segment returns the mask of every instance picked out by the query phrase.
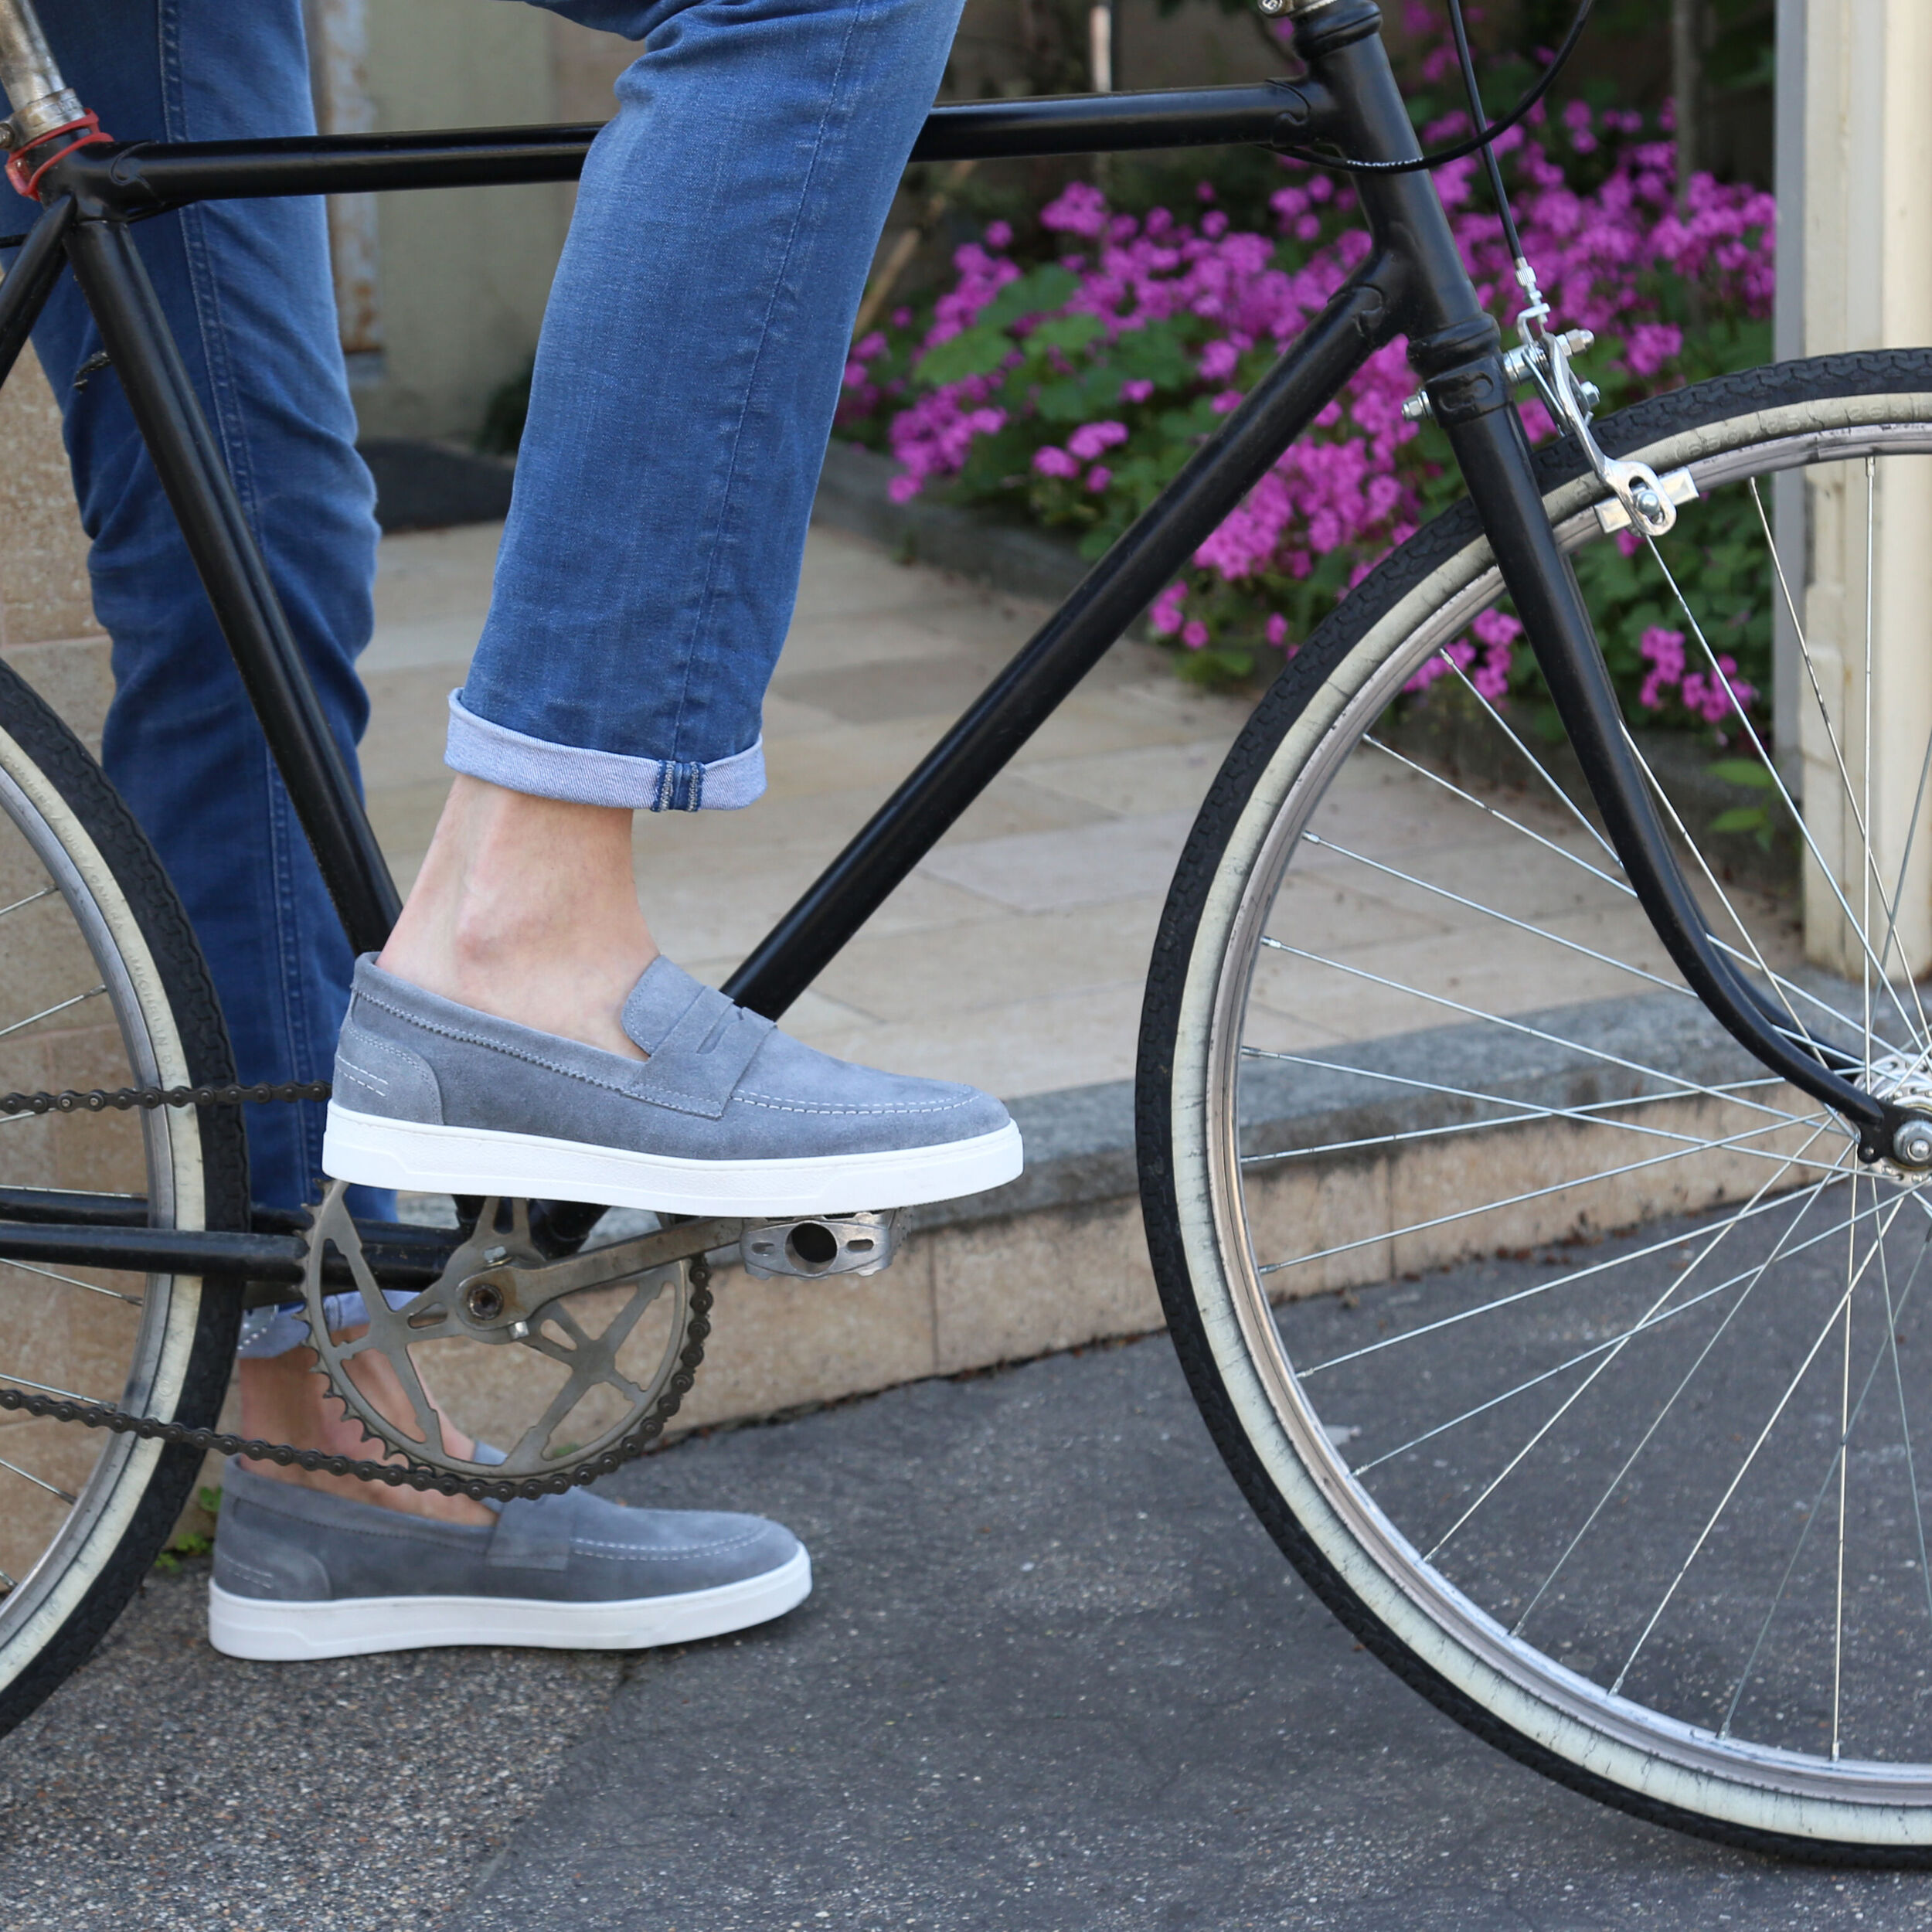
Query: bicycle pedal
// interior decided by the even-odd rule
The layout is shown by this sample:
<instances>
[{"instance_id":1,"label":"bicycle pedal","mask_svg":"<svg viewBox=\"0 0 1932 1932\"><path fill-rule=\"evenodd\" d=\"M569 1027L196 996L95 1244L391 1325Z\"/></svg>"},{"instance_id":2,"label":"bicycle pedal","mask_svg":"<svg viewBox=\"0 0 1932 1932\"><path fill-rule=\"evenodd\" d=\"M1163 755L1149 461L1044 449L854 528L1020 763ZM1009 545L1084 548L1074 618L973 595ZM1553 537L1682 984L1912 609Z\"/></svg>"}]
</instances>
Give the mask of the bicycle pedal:
<instances>
[{"instance_id":1,"label":"bicycle pedal","mask_svg":"<svg viewBox=\"0 0 1932 1932\"><path fill-rule=\"evenodd\" d=\"M900 1210L746 1220L740 1239L740 1255L746 1273L755 1277L818 1278L837 1275L871 1276L888 1266L895 1256Z\"/></svg>"}]
</instances>

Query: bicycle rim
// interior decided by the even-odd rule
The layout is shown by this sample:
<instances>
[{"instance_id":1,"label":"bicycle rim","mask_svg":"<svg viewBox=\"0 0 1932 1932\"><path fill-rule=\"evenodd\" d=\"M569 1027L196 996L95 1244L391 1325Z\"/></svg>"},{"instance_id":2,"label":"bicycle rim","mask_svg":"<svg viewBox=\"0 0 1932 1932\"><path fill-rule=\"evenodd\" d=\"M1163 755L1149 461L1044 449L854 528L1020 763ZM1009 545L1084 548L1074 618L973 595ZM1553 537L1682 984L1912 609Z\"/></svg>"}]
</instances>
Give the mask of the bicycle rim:
<instances>
[{"instance_id":1,"label":"bicycle rim","mask_svg":"<svg viewBox=\"0 0 1932 1932\"><path fill-rule=\"evenodd\" d=\"M24 1089L194 1083L226 1064L211 994L202 1012L178 1005L183 976L201 972L191 936L148 849L97 770L39 701L9 679L0 754L0 1086ZM9 1416L0 1425L0 1726L17 1722L83 1658L138 1581L180 1509L196 1459L157 1443ZM0 1380L206 1423L219 1402L235 1323L232 1307L212 1311L199 1278L0 1261ZM218 1126L214 1145L195 1112L166 1109L132 1114L13 1116L0 1121L0 1186L126 1195L145 1203L151 1226L228 1225L247 1200L236 1123Z\"/></svg>"}]
</instances>

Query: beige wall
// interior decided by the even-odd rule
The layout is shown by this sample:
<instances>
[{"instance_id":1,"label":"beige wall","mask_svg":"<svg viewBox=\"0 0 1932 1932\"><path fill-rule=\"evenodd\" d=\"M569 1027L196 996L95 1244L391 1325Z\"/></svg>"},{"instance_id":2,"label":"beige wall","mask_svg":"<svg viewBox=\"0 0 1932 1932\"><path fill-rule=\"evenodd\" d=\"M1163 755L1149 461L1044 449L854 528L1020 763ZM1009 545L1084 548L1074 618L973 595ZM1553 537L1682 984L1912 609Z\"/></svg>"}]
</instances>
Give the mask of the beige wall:
<instances>
[{"instance_id":1,"label":"beige wall","mask_svg":"<svg viewBox=\"0 0 1932 1932\"><path fill-rule=\"evenodd\" d=\"M365 434L468 438L476 428L492 390L522 368L532 351L568 218L570 189L549 185L378 196L378 300L383 352L355 380L359 413ZM584 30L534 8L478 5L478 0L364 0L367 85L374 126L383 130L602 119L611 111L611 83L636 52L618 37ZM1121 9L1119 76L1123 86L1215 84L1282 70L1247 21L1197 5L1162 20L1151 0L1124 0ZM1025 0L969 0L948 78L949 91L964 98L1005 90L1020 74Z\"/></svg>"},{"instance_id":2,"label":"beige wall","mask_svg":"<svg viewBox=\"0 0 1932 1932\"><path fill-rule=\"evenodd\" d=\"M53 702L75 730L95 748L111 687L107 647L94 617L86 570L87 546L77 512L54 400L30 347L0 393L0 515L5 518L10 539L0 557L0 653Z\"/></svg>"},{"instance_id":3,"label":"beige wall","mask_svg":"<svg viewBox=\"0 0 1932 1932\"><path fill-rule=\"evenodd\" d=\"M1811 472L1807 485L1810 565L1803 610L1805 638L1832 721L1828 729L1806 686L1797 702L1806 820L1846 902L1858 910L1865 900L1860 804L1848 800L1841 764L1862 801L1869 785L1877 877L1872 890L1888 893L1910 842L1910 866L1899 910L1899 940L1914 974L1932 967L1932 841L1908 838L1923 750L1932 735L1932 600L1925 594L1926 559L1932 553L1932 460L1890 459L1879 466L1871 502L1862 464L1839 462ZM1805 29L1803 349L1811 355L1932 343L1932 224L1923 186L1932 171L1932 125L1923 110L1926 79L1932 72L1932 12L1922 0L1808 0ZM1852 930L1813 862L1805 893L1808 951L1821 962L1856 977L1862 961ZM1868 614L1872 690L1866 690ZM1867 511L1872 523L1868 584ZM1866 719L1872 719L1868 781Z\"/></svg>"},{"instance_id":4,"label":"beige wall","mask_svg":"<svg viewBox=\"0 0 1932 1932\"><path fill-rule=\"evenodd\" d=\"M355 383L359 413L365 434L447 437L472 433L492 390L520 367L532 349L568 217L568 189L546 185L387 194L379 198L377 276L383 348L379 377ZM550 17L533 8L478 5L478 0L371 0L367 9L368 85L376 128L392 129L541 123L560 117Z\"/></svg>"}]
</instances>

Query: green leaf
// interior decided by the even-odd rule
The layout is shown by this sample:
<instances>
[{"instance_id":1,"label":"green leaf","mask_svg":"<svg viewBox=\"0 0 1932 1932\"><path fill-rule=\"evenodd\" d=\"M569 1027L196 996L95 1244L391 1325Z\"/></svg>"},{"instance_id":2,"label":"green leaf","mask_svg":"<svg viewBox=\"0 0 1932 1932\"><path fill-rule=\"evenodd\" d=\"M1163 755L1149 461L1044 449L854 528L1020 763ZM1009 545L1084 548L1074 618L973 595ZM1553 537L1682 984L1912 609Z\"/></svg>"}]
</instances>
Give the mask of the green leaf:
<instances>
[{"instance_id":1,"label":"green leaf","mask_svg":"<svg viewBox=\"0 0 1932 1932\"><path fill-rule=\"evenodd\" d=\"M1761 806L1733 808L1719 815L1709 822L1709 830L1715 833L1736 833L1758 832L1766 827L1769 818L1766 808Z\"/></svg>"},{"instance_id":2,"label":"green leaf","mask_svg":"<svg viewBox=\"0 0 1932 1932\"><path fill-rule=\"evenodd\" d=\"M1079 291L1079 281L1073 274L1056 263L1039 267L1007 285L981 315L975 327L1004 330L1027 315L1044 314L1060 309Z\"/></svg>"},{"instance_id":3,"label":"green leaf","mask_svg":"<svg viewBox=\"0 0 1932 1932\"><path fill-rule=\"evenodd\" d=\"M1088 313L1053 318L1042 323L1026 336L1024 345L1029 356L1051 349L1058 349L1065 353L1077 352L1106 331L1101 319Z\"/></svg>"},{"instance_id":4,"label":"green leaf","mask_svg":"<svg viewBox=\"0 0 1932 1932\"><path fill-rule=\"evenodd\" d=\"M976 375L989 375L996 372L1015 345L1004 332L982 321L924 353L914 366L914 375L920 382L937 387Z\"/></svg>"},{"instance_id":5,"label":"green leaf","mask_svg":"<svg viewBox=\"0 0 1932 1932\"><path fill-rule=\"evenodd\" d=\"M1753 759L1736 758L1717 760L1707 767L1710 774L1724 782L1755 789L1773 790L1778 788L1778 780L1765 766Z\"/></svg>"}]
</instances>

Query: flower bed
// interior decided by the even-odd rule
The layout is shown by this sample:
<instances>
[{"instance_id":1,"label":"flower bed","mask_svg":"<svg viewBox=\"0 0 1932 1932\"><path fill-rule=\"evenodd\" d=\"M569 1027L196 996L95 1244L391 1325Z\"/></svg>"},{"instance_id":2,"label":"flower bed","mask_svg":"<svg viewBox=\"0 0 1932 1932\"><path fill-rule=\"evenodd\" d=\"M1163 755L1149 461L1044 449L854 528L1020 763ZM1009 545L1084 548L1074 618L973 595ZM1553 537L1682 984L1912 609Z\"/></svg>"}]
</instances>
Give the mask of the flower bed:
<instances>
[{"instance_id":1,"label":"flower bed","mask_svg":"<svg viewBox=\"0 0 1932 1932\"><path fill-rule=\"evenodd\" d=\"M899 500L931 490L1078 533L1083 553L1097 556L1148 503L1362 259L1369 247L1345 181L1284 160L1266 195L1231 209L1221 189L1202 182L1191 206L1127 212L1090 183L1075 182L1043 207L1022 244L1003 221L954 253L955 278L920 312L903 309L852 349L841 425L891 450ZM1698 176L1679 216L1669 132L1579 102L1502 138L1521 235L1562 325L1590 327L1599 338L1585 364L1610 410L1659 389L1767 358L1773 283L1771 198ZM1389 549L1461 492L1440 432L1401 418L1415 381L1400 342L1381 350L1195 555L1191 569L1155 601L1152 627L1175 643L1183 672L1223 682L1264 675ZM1590 546L1578 560L1613 674L1632 713L1722 737L1724 694L1687 662L1667 594L1631 541ZM1743 700L1756 705L1768 685L1770 621L1761 550L1748 499L1740 510L1713 503L1667 553ZM1473 157L1438 169L1435 179L1482 299L1509 327L1515 285ZM1488 612L1452 650L1485 695L1546 702L1513 615ZM1447 115L1422 128L1424 142L1441 144L1468 128L1466 117ZM1539 403L1523 410L1532 437L1552 430Z\"/></svg>"}]
</instances>

